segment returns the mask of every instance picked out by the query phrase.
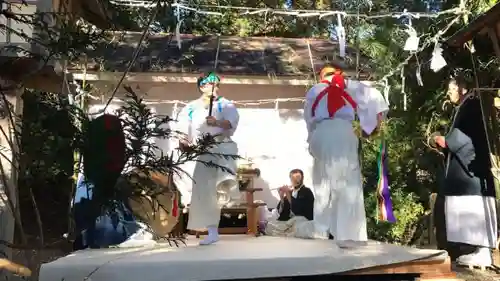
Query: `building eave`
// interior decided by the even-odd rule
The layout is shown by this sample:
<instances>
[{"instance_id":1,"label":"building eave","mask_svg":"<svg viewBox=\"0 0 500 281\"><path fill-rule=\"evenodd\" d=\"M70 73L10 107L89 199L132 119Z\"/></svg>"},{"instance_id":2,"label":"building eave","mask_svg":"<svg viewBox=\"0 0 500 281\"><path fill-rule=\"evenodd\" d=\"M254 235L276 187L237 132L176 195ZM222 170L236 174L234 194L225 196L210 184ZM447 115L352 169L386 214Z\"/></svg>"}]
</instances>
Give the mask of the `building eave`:
<instances>
[{"instance_id":1,"label":"building eave","mask_svg":"<svg viewBox=\"0 0 500 281\"><path fill-rule=\"evenodd\" d=\"M288 85L293 86L310 85L315 81L301 77L276 77L254 76L240 76L232 75L230 76L222 76L222 83L226 84L247 85ZM195 74L175 73L156 73L147 72L143 73L129 73L126 75L125 82L136 83L196 83L199 76ZM74 79L78 80L93 81L119 81L123 74L119 72L91 72L89 73L77 72L72 73Z\"/></svg>"},{"instance_id":2,"label":"building eave","mask_svg":"<svg viewBox=\"0 0 500 281\"><path fill-rule=\"evenodd\" d=\"M482 33L485 28L496 27L500 21L500 2L484 13L469 24L455 33L451 37L447 39L446 43L450 46L455 47L462 47L464 43L465 43L473 39L477 34Z\"/></svg>"},{"instance_id":3,"label":"building eave","mask_svg":"<svg viewBox=\"0 0 500 281\"><path fill-rule=\"evenodd\" d=\"M300 86L307 86L315 83L314 79L303 76L279 76L245 75L222 75L222 83L226 84L245 85L277 85ZM199 74L187 73L168 73L146 72L132 72L127 74L124 81L132 83L196 83L199 76ZM72 71L72 75L75 80L96 81L107 81L111 82L120 80L124 72L98 72L94 71L90 72ZM346 72L346 77L355 77L355 73Z\"/></svg>"}]
</instances>

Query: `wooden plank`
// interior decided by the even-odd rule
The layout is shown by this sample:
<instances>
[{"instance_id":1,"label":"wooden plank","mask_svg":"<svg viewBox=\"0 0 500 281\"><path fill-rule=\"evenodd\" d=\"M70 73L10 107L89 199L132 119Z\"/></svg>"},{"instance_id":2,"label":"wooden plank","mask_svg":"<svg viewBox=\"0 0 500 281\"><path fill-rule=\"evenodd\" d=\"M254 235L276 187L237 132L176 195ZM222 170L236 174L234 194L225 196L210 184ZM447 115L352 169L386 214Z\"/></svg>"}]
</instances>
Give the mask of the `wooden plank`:
<instances>
[{"instance_id":1,"label":"wooden plank","mask_svg":"<svg viewBox=\"0 0 500 281\"><path fill-rule=\"evenodd\" d=\"M247 234L247 228L245 227L228 227L224 228L219 228L219 233L222 234L226 234L230 235L235 234Z\"/></svg>"},{"instance_id":2,"label":"wooden plank","mask_svg":"<svg viewBox=\"0 0 500 281\"><path fill-rule=\"evenodd\" d=\"M257 233L257 216L256 207L253 206L254 200L254 188L255 190L254 183L254 177L252 177L251 176L249 186L248 184L246 193L247 213L247 233L252 235L256 235Z\"/></svg>"},{"instance_id":3,"label":"wooden plank","mask_svg":"<svg viewBox=\"0 0 500 281\"><path fill-rule=\"evenodd\" d=\"M429 242L428 240L429 245L436 245L437 241L435 233L434 211L435 204L437 197L437 193L433 193L430 195L429 202L430 211L429 219L428 224L429 222L428 229L428 236Z\"/></svg>"},{"instance_id":4,"label":"wooden plank","mask_svg":"<svg viewBox=\"0 0 500 281\"><path fill-rule=\"evenodd\" d=\"M451 263L449 258L442 260L420 260L389 265L379 266L369 268L350 271L343 273L345 275L360 275L383 274L419 274L421 279L429 280L436 279L452 279L456 278L456 274L451 269Z\"/></svg>"},{"instance_id":5,"label":"wooden plank","mask_svg":"<svg viewBox=\"0 0 500 281\"><path fill-rule=\"evenodd\" d=\"M491 41L492 41L493 48L498 59L499 57L500 59L500 48L497 35L495 30L496 28L496 26L495 25L495 29L491 27L487 28L487 31Z\"/></svg>"},{"instance_id":6,"label":"wooden plank","mask_svg":"<svg viewBox=\"0 0 500 281\"><path fill-rule=\"evenodd\" d=\"M229 208L225 207L221 209L221 214L245 214L247 209L246 206L237 206L239 207L235 207Z\"/></svg>"},{"instance_id":7,"label":"wooden plank","mask_svg":"<svg viewBox=\"0 0 500 281\"><path fill-rule=\"evenodd\" d=\"M218 228L219 234L224 235L245 234L247 233L247 232L247 227L226 227L222 228ZM198 232L190 230L189 229L188 234L197 236L198 238L199 236L200 235L206 235L208 234L207 231L200 231Z\"/></svg>"}]
</instances>

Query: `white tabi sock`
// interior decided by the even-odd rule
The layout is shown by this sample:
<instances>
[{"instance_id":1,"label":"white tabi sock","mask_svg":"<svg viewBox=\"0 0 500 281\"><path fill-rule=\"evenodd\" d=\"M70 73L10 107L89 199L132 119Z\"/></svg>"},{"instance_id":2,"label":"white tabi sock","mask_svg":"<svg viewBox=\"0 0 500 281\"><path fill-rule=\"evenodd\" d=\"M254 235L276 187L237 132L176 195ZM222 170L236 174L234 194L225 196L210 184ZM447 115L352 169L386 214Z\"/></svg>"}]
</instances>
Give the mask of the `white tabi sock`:
<instances>
[{"instance_id":1,"label":"white tabi sock","mask_svg":"<svg viewBox=\"0 0 500 281\"><path fill-rule=\"evenodd\" d=\"M491 251L489 248L483 247L478 247L475 252L472 253L467 255L463 255L457 258L457 262L460 264L468 265L483 266L491 266L493 262L492 258Z\"/></svg>"},{"instance_id":2,"label":"white tabi sock","mask_svg":"<svg viewBox=\"0 0 500 281\"><path fill-rule=\"evenodd\" d=\"M326 227L314 221L314 226L313 224L314 229L311 238L316 239L320 239L325 240L329 238L329 234L328 227Z\"/></svg>"},{"instance_id":3,"label":"white tabi sock","mask_svg":"<svg viewBox=\"0 0 500 281\"><path fill-rule=\"evenodd\" d=\"M216 227L208 227L208 235L202 240L201 240L199 244L202 245L209 245L214 243L218 241L219 239L218 228Z\"/></svg>"},{"instance_id":4,"label":"white tabi sock","mask_svg":"<svg viewBox=\"0 0 500 281\"><path fill-rule=\"evenodd\" d=\"M368 245L368 242L366 241L345 240L342 240L336 242L338 247L341 248L345 249L350 248L354 248L366 246Z\"/></svg>"}]
</instances>

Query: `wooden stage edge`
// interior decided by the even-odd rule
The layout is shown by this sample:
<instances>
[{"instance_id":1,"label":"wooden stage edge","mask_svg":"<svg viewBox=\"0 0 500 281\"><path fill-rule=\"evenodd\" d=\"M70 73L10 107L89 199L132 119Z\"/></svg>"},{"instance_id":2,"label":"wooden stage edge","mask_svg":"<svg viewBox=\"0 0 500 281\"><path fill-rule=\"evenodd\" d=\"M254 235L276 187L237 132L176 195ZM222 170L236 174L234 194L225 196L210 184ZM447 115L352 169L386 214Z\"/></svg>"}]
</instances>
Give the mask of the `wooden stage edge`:
<instances>
[{"instance_id":1,"label":"wooden stage edge","mask_svg":"<svg viewBox=\"0 0 500 281\"><path fill-rule=\"evenodd\" d=\"M341 275L367 275L390 274L416 274L420 276L419 280L423 281L430 280L434 281L441 280L458 280L455 272L452 271L450 258L449 257L444 260L432 260L426 259L413 261L394 264L374 267L350 271L338 274Z\"/></svg>"},{"instance_id":2,"label":"wooden stage edge","mask_svg":"<svg viewBox=\"0 0 500 281\"><path fill-rule=\"evenodd\" d=\"M452 281L463 281L462 279L458 279L456 274L452 269L450 256L444 259L436 257L431 257L422 259L399 263L371 267L332 274L332 275L343 276L360 276L397 274L400 275L412 275L419 276L417 280L424 281L437 281L441 280ZM235 228L227 228L230 230L245 230L245 228L233 227ZM274 281L279 279L282 280L289 280L290 278L285 277L281 279L273 278L269 279ZM228 233L223 232L220 234L234 234L228 231ZM257 280L268 280L265 278ZM203 235L205 233L199 233Z\"/></svg>"}]
</instances>

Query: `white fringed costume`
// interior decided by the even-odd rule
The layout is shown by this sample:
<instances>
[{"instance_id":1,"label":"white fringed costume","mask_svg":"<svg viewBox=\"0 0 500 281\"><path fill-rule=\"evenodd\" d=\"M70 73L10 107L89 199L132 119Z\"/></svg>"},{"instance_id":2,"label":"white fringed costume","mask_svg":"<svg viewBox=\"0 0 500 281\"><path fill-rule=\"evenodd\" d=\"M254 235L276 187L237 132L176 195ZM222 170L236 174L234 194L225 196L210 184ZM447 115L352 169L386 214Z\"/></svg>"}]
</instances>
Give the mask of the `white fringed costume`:
<instances>
[{"instance_id":1,"label":"white fringed costume","mask_svg":"<svg viewBox=\"0 0 500 281\"><path fill-rule=\"evenodd\" d=\"M355 134L352 123L357 113L362 129L368 134L372 133L378 124L377 115L388 111L388 105L380 92L369 84L364 82L348 80L345 91L348 96L338 97L343 100L343 105L334 112L329 112L329 94L322 94L329 84L325 81L315 85L307 93L304 111L304 116L309 134L308 139L310 152L314 159L313 168L313 188L315 195L314 214L315 238L327 238L329 233L338 241L367 241L367 233L360 165L358 154L358 138Z\"/></svg>"},{"instance_id":2,"label":"white fringed costume","mask_svg":"<svg viewBox=\"0 0 500 281\"><path fill-rule=\"evenodd\" d=\"M208 106L202 98L198 99L189 103L183 108L178 117L178 130L187 134L189 141L194 142L203 134L222 135L218 140L222 142L210 150L211 154L201 155L195 165L191 180L187 175L177 180L183 193L192 189L192 195L182 195L191 199L190 201L188 229L200 231L205 230L210 227L217 227L219 223L221 207L218 198L218 192L227 193L229 190L237 188L237 181L235 175L212 167L208 167L201 162L212 162L225 167L231 170L235 173L237 168L235 160L222 157L218 157L212 154L237 155L238 151L237 144L230 139L234 133L238 125L239 119L238 111L232 102L219 96L213 103L212 115L218 120L228 120L232 126L231 130L225 131L221 128L208 126L205 119L208 115ZM191 185L192 188L187 187Z\"/></svg>"}]
</instances>

